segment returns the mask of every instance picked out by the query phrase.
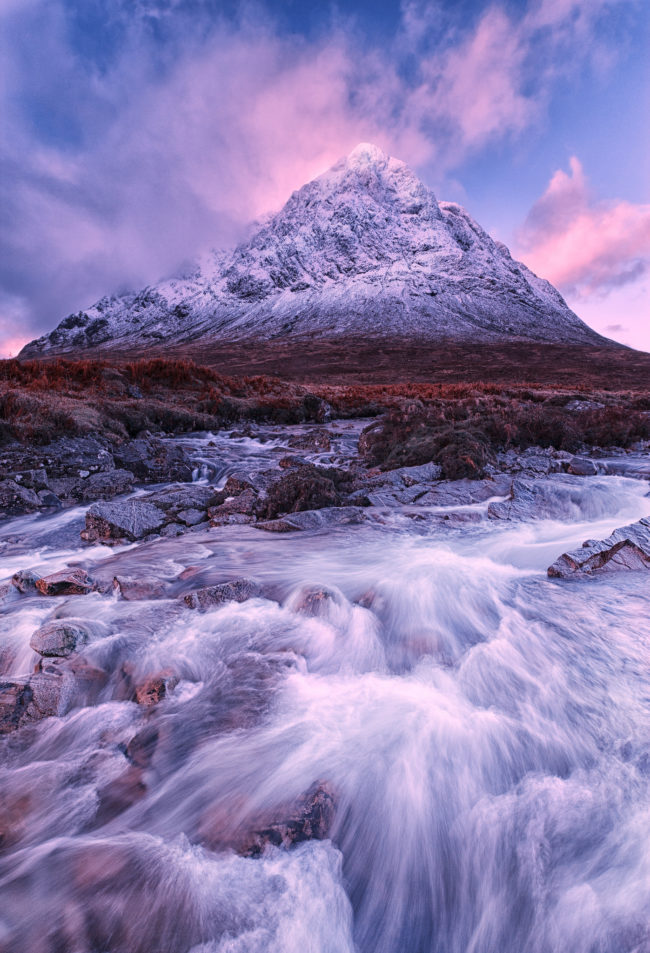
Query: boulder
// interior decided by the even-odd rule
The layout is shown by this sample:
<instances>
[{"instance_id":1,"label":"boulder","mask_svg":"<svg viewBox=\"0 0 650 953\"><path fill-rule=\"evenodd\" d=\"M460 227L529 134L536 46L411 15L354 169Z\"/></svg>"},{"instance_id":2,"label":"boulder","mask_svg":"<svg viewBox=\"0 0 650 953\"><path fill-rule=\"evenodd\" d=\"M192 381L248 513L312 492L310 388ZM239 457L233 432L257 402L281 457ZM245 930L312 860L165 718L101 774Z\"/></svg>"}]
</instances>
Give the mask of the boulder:
<instances>
[{"instance_id":1,"label":"boulder","mask_svg":"<svg viewBox=\"0 0 650 953\"><path fill-rule=\"evenodd\" d=\"M175 674L169 670L165 670L157 674L150 676L144 680L135 684L135 701L144 707L151 707L162 701L176 686L179 680Z\"/></svg>"},{"instance_id":2,"label":"boulder","mask_svg":"<svg viewBox=\"0 0 650 953\"><path fill-rule=\"evenodd\" d=\"M115 469L108 471L91 474L74 485L68 494L77 501L82 502L101 500L108 500L131 491L134 483L134 476L130 471L123 469Z\"/></svg>"},{"instance_id":3,"label":"boulder","mask_svg":"<svg viewBox=\"0 0 650 953\"><path fill-rule=\"evenodd\" d=\"M124 539L135 541L161 529L166 521L166 515L157 505L140 499L131 499L119 502L93 504L86 513L86 528L81 534L83 538L89 541L109 539Z\"/></svg>"},{"instance_id":4,"label":"boulder","mask_svg":"<svg viewBox=\"0 0 650 953\"><path fill-rule=\"evenodd\" d=\"M42 578L39 574L32 570L18 570L13 576L11 581L14 586L20 593L35 592L37 582Z\"/></svg>"},{"instance_id":5,"label":"boulder","mask_svg":"<svg viewBox=\"0 0 650 953\"><path fill-rule=\"evenodd\" d=\"M133 601L155 599L164 597L166 590L166 584L161 580L156 578L142 577L132 577L119 575L113 578L113 587L121 596L125 601Z\"/></svg>"},{"instance_id":6,"label":"boulder","mask_svg":"<svg viewBox=\"0 0 650 953\"><path fill-rule=\"evenodd\" d=\"M50 716L59 716L65 714L71 705L72 697L73 680L57 674L39 672L29 676L0 680L0 735L9 733L27 724L35 722Z\"/></svg>"},{"instance_id":7,"label":"boulder","mask_svg":"<svg viewBox=\"0 0 650 953\"><path fill-rule=\"evenodd\" d=\"M331 442L330 435L326 429L315 430L310 431L292 436L287 442L288 446L295 449L305 450L311 452L322 452L331 450Z\"/></svg>"},{"instance_id":8,"label":"boulder","mask_svg":"<svg viewBox=\"0 0 650 953\"><path fill-rule=\"evenodd\" d=\"M249 517L252 521L254 515L254 511L258 500L258 496L252 488L247 488L237 495L226 498L223 502L216 506L211 506L208 510L208 515L212 525L221 525L230 522L230 517L237 515Z\"/></svg>"},{"instance_id":9,"label":"boulder","mask_svg":"<svg viewBox=\"0 0 650 953\"><path fill-rule=\"evenodd\" d=\"M604 573L635 570L650 569L650 517L646 517L635 523L615 530L607 539L599 541L588 540L581 548L561 555L548 569L548 576L559 578L570 578L576 575L591 575L597 573Z\"/></svg>"},{"instance_id":10,"label":"boulder","mask_svg":"<svg viewBox=\"0 0 650 953\"><path fill-rule=\"evenodd\" d=\"M256 583L248 579L243 578L224 583L202 588L189 593L182 597L184 604L190 608L205 611L213 607L232 601L241 603L260 594L260 590Z\"/></svg>"},{"instance_id":11,"label":"boulder","mask_svg":"<svg viewBox=\"0 0 650 953\"><path fill-rule=\"evenodd\" d=\"M38 592L47 596L82 595L90 592L94 588L93 583L85 570L77 568L60 571L37 580L35 585Z\"/></svg>"},{"instance_id":12,"label":"boulder","mask_svg":"<svg viewBox=\"0 0 650 953\"><path fill-rule=\"evenodd\" d=\"M285 816L255 830L246 838L239 848L239 854L250 857L262 856L268 846L278 847L288 849L307 840L322 840L328 837L332 826L335 814L335 799L331 789L325 782L317 782L289 807Z\"/></svg>"},{"instance_id":13,"label":"boulder","mask_svg":"<svg viewBox=\"0 0 650 953\"><path fill-rule=\"evenodd\" d=\"M89 629L81 620L63 619L54 619L46 623L34 632L30 640L30 645L33 650L45 657L68 657L89 641L90 633Z\"/></svg>"},{"instance_id":14,"label":"boulder","mask_svg":"<svg viewBox=\"0 0 650 953\"><path fill-rule=\"evenodd\" d=\"M574 475L585 476L595 475L598 473L598 469L594 461L588 458L573 456L566 466L567 472Z\"/></svg>"},{"instance_id":15,"label":"boulder","mask_svg":"<svg viewBox=\"0 0 650 953\"><path fill-rule=\"evenodd\" d=\"M37 494L34 490L22 486L18 483L12 480L5 480L0 483L0 516L5 517L19 515L26 513L33 512L39 508L41 503Z\"/></svg>"},{"instance_id":16,"label":"boulder","mask_svg":"<svg viewBox=\"0 0 650 953\"><path fill-rule=\"evenodd\" d=\"M292 596L288 601L287 606L294 611L301 614L314 617L327 618L331 617L333 608L345 605L341 593L323 586L308 586Z\"/></svg>"},{"instance_id":17,"label":"boulder","mask_svg":"<svg viewBox=\"0 0 650 953\"><path fill-rule=\"evenodd\" d=\"M310 465L306 465L287 471L269 487L266 498L258 506L258 516L264 519L272 519L281 514L341 505L341 498L333 480L334 472Z\"/></svg>"},{"instance_id":18,"label":"boulder","mask_svg":"<svg viewBox=\"0 0 650 953\"><path fill-rule=\"evenodd\" d=\"M153 483L168 481L192 482L192 466L185 449L178 444L148 436L129 441L114 449L114 460L118 466L131 472L139 481Z\"/></svg>"},{"instance_id":19,"label":"boulder","mask_svg":"<svg viewBox=\"0 0 650 953\"><path fill-rule=\"evenodd\" d=\"M362 523L368 518L367 513L361 507L341 506L293 513L282 518L254 523L255 528L269 532L286 533L307 530L313 530L340 525L356 525Z\"/></svg>"}]
</instances>

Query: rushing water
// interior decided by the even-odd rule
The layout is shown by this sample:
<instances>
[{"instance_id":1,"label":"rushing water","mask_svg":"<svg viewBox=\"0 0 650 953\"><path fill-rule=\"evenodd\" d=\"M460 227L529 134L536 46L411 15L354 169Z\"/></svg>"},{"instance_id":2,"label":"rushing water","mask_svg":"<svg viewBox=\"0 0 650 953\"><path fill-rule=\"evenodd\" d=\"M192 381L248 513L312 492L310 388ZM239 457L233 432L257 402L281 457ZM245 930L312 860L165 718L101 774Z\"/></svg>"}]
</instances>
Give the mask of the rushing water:
<instances>
[{"instance_id":1,"label":"rushing water","mask_svg":"<svg viewBox=\"0 0 650 953\"><path fill-rule=\"evenodd\" d=\"M154 710L121 700L113 679L98 704L23 729L0 744L0 815L9 834L0 845L0 950L12 953L305 953L646 953L650 950L650 586L643 572L568 581L548 580L545 569L561 552L650 513L647 482L616 477L589 477L562 520L444 525L427 508L383 510L365 524L281 536L236 525L120 549L84 548L77 541L82 509L43 519L16 520L2 532L1 577L27 565L54 569L76 560L97 571L155 576L177 586L172 593L246 575L260 583L266 596L197 614L174 598L129 603L98 593L65 601L29 597L9 605L0 629L0 648L10 646L4 671L24 674L34 666L30 633L53 612L93 620L103 635L85 651L95 664L117 668L125 658L142 674L170 669L182 680ZM261 857L242 856L233 845L264 818L276 818L318 781L328 786L336 805L330 839L265 850ZM282 435L263 442L248 437L196 440L197 478L217 482L244 466L262 468L287 451ZM134 771L124 757L125 746L139 732L155 731L158 744L137 778L138 792L122 810L106 810L105 788ZM330 459L347 452L358 430L340 427ZM305 613L305 594L312 586L330 590L313 614Z\"/></svg>"}]
</instances>

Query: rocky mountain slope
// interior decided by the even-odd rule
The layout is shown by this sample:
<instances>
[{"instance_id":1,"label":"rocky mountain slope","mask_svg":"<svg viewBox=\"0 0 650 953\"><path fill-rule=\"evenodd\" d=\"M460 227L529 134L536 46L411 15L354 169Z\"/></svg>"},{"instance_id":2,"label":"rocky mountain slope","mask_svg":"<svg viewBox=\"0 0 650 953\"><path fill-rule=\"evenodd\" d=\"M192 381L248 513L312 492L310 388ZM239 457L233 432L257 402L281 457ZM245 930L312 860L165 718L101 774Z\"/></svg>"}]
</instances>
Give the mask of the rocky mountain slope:
<instances>
[{"instance_id":1,"label":"rocky mountain slope","mask_svg":"<svg viewBox=\"0 0 650 953\"><path fill-rule=\"evenodd\" d=\"M332 337L349 334L438 340L513 339L586 344L604 342L568 308L557 289L512 258L506 246L492 239L459 204L440 202L406 165L371 145L361 144L329 170L293 194L282 209L229 254L211 253L192 274L150 286L137 294L104 298L92 307L66 317L53 332L25 346L22 357L101 347L135 348L167 341L269 339L305 335Z\"/></svg>"}]
</instances>

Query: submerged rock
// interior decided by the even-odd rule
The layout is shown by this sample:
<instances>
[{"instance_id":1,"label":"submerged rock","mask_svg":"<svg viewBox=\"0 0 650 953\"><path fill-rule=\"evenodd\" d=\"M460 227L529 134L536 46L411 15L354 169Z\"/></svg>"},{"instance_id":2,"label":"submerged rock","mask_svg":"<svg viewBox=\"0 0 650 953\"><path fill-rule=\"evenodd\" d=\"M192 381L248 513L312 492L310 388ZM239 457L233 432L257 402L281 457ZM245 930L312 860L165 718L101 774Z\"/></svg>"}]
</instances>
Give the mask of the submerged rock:
<instances>
[{"instance_id":1,"label":"submerged rock","mask_svg":"<svg viewBox=\"0 0 650 953\"><path fill-rule=\"evenodd\" d=\"M254 527L269 532L284 533L323 528L340 525L355 525L364 522L368 517L363 508L351 506L329 507L295 513L273 520L257 522Z\"/></svg>"},{"instance_id":2,"label":"submerged rock","mask_svg":"<svg viewBox=\"0 0 650 953\"><path fill-rule=\"evenodd\" d=\"M577 574L586 575L597 573L631 570L650 569L650 517L646 517L635 523L615 530L607 539L599 541L588 540L584 546L574 551L562 554L548 569L549 577L568 578Z\"/></svg>"},{"instance_id":3,"label":"submerged rock","mask_svg":"<svg viewBox=\"0 0 650 953\"><path fill-rule=\"evenodd\" d=\"M306 840L323 840L329 836L335 813L335 798L329 786L323 782L317 782L290 807L286 816L254 831L240 847L239 852L245 856L253 857L260 856L268 846L281 847L287 849Z\"/></svg>"},{"instance_id":4,"label":"submerged rock","mask_svg":"<svg viewBox=\"0 0 650 953\"><path fill-rule=\"evenodd\" d=\"M170 670L166 670L149 677L135 686L135 699L137 703L145 707L152 707L160 702L175 688L180 679Z\"/></svg>"},{"instance_id":5,"label":"submerged rock","mask_svg":"<svg viewBox=\"0 0 650 953\"><path fill-rule=\"evenodd\" d=\"M164 597L166 589L165 583L161 579L121 576L122 575L113 577L113 589L117 591L125 601L132 601L154 599Z\"/></svg>"}]
</instances>

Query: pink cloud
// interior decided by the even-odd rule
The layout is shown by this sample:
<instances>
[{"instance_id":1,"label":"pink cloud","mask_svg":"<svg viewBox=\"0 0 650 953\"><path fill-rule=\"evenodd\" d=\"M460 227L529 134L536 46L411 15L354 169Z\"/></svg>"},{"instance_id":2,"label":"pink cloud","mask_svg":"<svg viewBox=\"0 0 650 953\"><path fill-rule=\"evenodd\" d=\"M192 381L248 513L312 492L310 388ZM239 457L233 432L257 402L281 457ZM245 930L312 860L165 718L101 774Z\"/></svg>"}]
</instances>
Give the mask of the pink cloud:
<instances>
[{"instance_id":1,"label":"pink cloud","mask_svg":"<svg viewBox=\"0 0 650 953\"><path fill-rule=\"evenodd\" d=\"M240 238L247 222L279 207L291 193L361 141L371 141L416 166L428 165L442 179L459 161L493 141L523 133L543 112L550 72L529 69L537 40L542 36L545 61L551 61L556 39L573 35L577 0L545 0L530 4L542 19L510 16L499 7L489 7L475 23L449 22L440 34L437 5L421 2L405 3L402 25L392 46L375 48L345 22L309 39L281 34L273 21L256 13L235 23L218 19L186 31L163 70L131 4L123 3L124 38L114 61L104 69L91 69L71 46L62 0L10 1L5 7L9 42L0 110L4 117L6 175L0 185L8 221L0 262L7 300L20 301L20 329L32 335L52 326L66 313L88 305L104 294L140 287L172 272L207 247L228 245ZM26 99L48 103L53 89L62 100L74 96L66 114L80 129L68 142L38 138L31 116L16 105ZM17 337L16 308L0 310L0 339ZM410 73L400 67L417 51ZM114 0L110 10L117 17L120 5ZM173 3L164 15L175 16Z\"/></svg>"},{"instance_id":2,"label":"pink cloud","mask_svg":"<svg viewBox=\"0 0 650 953\"><path fill-rule=\"evenodd\" d=\"M571 157L569 173L559 170L553 175L545 192L532 208L517 237L518 253L532 269L555 284L565 293L577 293L583 297L605 293L615 287L634 282L644 274L650 263L650 205L633 203L622 200L605 201L596 199L591 195L581 164L577 158Z\"/></svg>"}]
</instances>

